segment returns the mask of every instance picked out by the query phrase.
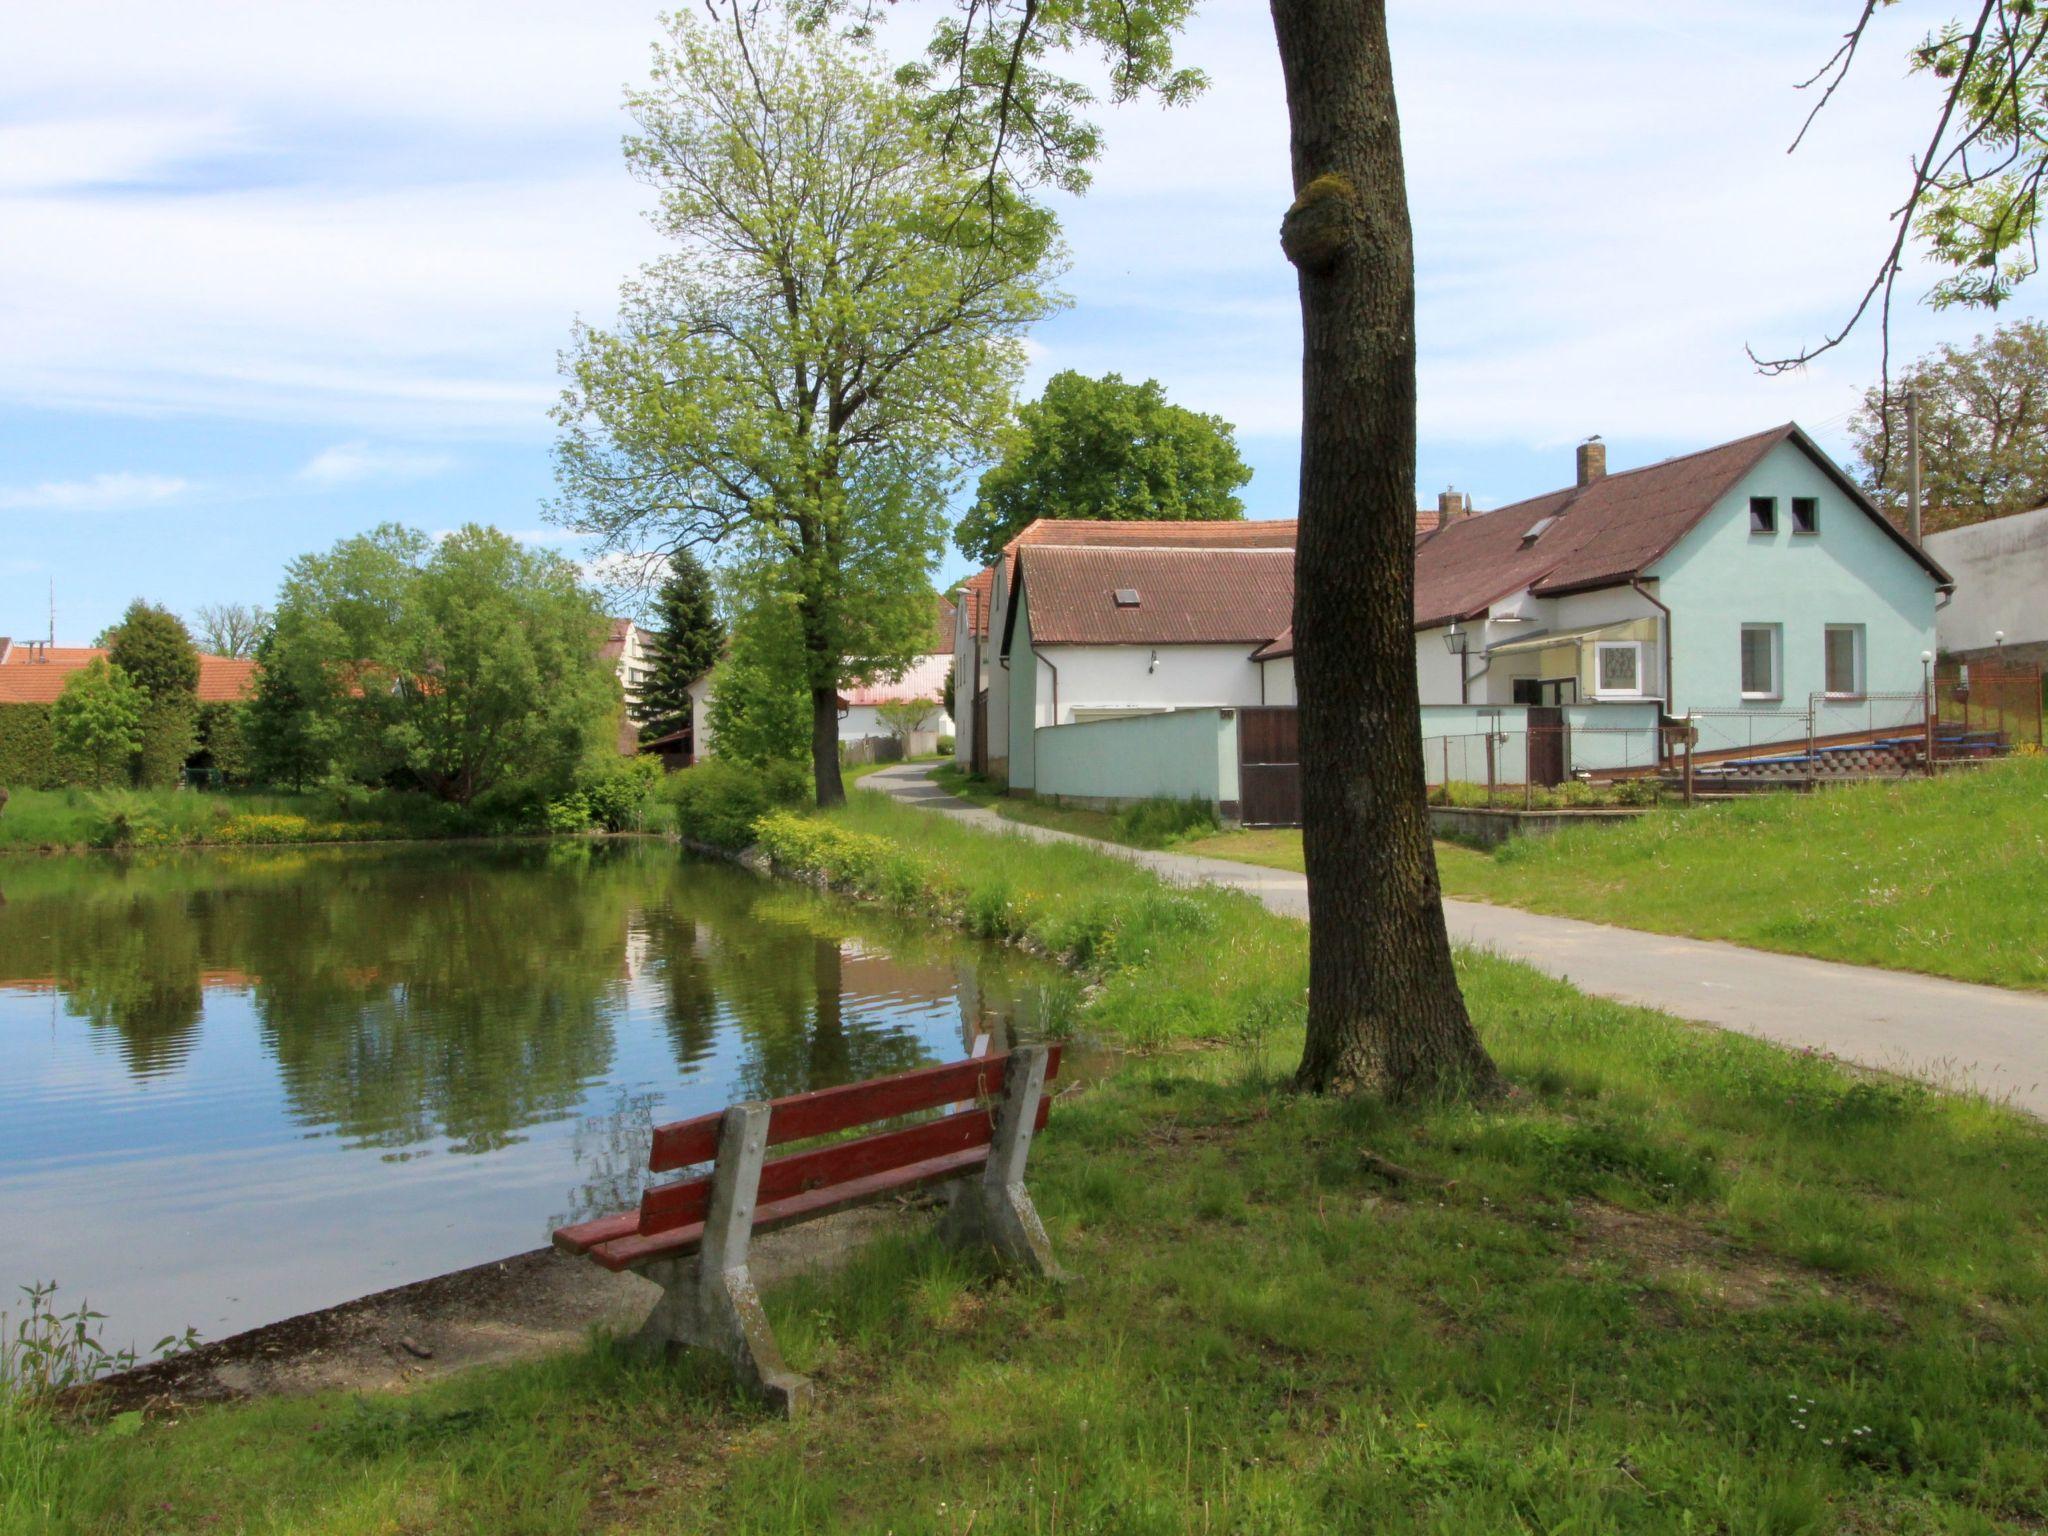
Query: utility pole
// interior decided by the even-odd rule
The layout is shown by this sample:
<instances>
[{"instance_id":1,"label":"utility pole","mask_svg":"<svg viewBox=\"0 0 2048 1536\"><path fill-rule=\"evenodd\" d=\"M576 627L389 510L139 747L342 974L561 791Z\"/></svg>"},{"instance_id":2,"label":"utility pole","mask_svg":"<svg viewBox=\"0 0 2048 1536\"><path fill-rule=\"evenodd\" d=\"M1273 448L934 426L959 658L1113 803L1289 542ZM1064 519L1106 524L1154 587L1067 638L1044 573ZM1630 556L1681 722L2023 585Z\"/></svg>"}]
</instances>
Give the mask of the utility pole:
<instances>
[{"instance_id":1,"label":"utility pole","mask_svg":"<svg viewBox=\"0 0 2048 1536\"><path fill-rule=\"evenodd\" d=\"M1919 424L1919 393L1918 388L1909 386L1906 393L1908 451L1908 489L1909 535L1913 546L1921 548L1923 515Z\"/></svg>"}]
</instances>

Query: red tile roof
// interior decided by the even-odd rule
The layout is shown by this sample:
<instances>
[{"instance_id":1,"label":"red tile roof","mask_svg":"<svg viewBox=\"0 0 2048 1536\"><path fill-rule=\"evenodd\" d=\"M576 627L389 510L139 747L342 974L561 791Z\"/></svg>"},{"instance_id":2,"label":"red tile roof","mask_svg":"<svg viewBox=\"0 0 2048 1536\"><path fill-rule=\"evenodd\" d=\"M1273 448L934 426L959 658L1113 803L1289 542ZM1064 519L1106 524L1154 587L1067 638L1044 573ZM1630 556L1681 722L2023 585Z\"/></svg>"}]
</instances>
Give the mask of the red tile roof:
<instances>
[{"instance_id":1,"label":"red tile roof","mask_svg":"<svg viewBox=\"0 0 2048 1536\"><path fill-rule=\"evenodd\" d=\"M1788 441L1799 447L1944 585L1949 579L1936 563L1900 536L1795 424L1787 424L1722 445L1532 498L1488 513L1454 519L1418 544L1416 554L1415 625L1420 629L1481 615L1491 603L1526 588L1543 597L1624 584L1656 563L1769 451Z\"/></svg>"},{"instance_id":2,"label":"red tile roof","mask_svg":"<svg viewBox=\"0 0 2048 1536\"><path fill-rule=\"evenodd\" d=\"M1294 548L1297 520L1104 520L1043 518L1032 521L1004 547L1003 558L1012 559L1024 548L1034 546L1205 548ZM962 592L976 636L986 636L990 623L988 608L996 567L989 567L970 580Z\"/></svg>"},{"instance_id":3,"label":"red tile roof","mask_svg":"<svg viewBox=\"0 0 2048 1536\"><path fill-rule=\"evenodd\" d=\"M108 654L104 647L35 647L17 644L7 650L0 665L0 704L47 703L55 701L67 680L95 660ZM253 695L256 662L202 653L199 658L198 699L200 703L235 702Z\"/></svg>"},{"instance_id":4,"label":"red tile roof","mask_svg":"<svg viewBox=\"0 0 2048 1536\"><path fill-rule=\"evenodd\" d=\"M609 628L606 639L601 643L599 654L602 660L616 662L623 656L628 638L633 627L633 620L615 617L608 619Z\"/></svg>"},{"instance_id":5,"label":"red tile roof","mask_svg":"<svg viewBox=\"0 0 2048 1536\"><path fill-rule=\"evenodd\" d=\"M1099 548L1051 545L1023 550L1019 563L1034 645L1235 644L1263 645L1288 625L1292 606L1294 555L1292 548L1245 549ZM1135 591L1136 604L1118 603L1119 590Z\"/></svg>"}]
</instances>

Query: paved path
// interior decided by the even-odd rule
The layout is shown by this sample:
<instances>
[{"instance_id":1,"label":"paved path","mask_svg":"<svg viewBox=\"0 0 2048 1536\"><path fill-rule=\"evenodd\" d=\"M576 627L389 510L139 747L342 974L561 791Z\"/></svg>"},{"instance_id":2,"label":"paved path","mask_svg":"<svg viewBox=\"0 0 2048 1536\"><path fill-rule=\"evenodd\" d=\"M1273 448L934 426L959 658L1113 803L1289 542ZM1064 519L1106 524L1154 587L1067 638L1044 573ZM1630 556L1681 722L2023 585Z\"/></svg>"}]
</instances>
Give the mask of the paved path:
<instances>
[{"instance_id":1,"label":"paved path","mask_svg":"<svg viewBox=\"0 0 2048 1536\"><path fill-rule=\"evenodd\" d=\"M2048 996L1755 950L1726 943L1667 936L1487 904L1447 900L1444 905L1452 939L1528 963L1591 993L1794 1046L1825 1050L1862 1063L1979 1089L2037 1114L2048 1115ZM1134 849L1011 821L944 792L931 782L925 765L904 765L868 775L863 786L972 824L1044 841L1080 841L1181 883L1203 882L1244 890L1284 916L1307 917L1306 881L1300 874L1198 856Z\"/></svg>"}]
</instances>

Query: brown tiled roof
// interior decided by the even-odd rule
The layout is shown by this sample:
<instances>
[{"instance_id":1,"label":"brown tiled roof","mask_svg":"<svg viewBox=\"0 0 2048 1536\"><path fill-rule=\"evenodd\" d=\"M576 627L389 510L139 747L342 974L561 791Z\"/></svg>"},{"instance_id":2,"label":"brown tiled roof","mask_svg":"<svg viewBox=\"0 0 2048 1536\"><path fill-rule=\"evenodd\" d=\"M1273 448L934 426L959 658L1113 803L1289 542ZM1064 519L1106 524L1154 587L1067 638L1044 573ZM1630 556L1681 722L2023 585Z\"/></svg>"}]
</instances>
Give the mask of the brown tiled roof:
<instances>
[{"instance_id":1,"label":"brown tiled roof","mask_svg":"<svg viewBox=\"0 0 2048 1536\"><path fill-rule=\"evenodd\" d=\"M928 654L948 653L952 652L957 608L941 594L936 600L935 625L934 637L929 644Z\"/></svg>"},{"instance_id":2,"label":"brown tiled roof","mask_svg":"<svg viewBox=\"0 0 2048 1536\"><path fill-rule=\"evenodd\" d=\"M623 656L628 637L633 627L633 621L623 618L610 618L607 638L601 644L599 654L603 660L616 662Z\"/></svg>"},{"instance_id":3,"label":"brown tiled roof","mask_svg":"<svg viewBox=\"0 0 2048 1536\"><path fill-rule=\"evenodd\" d=\"M1205 548L1294 548L1297 524L1294 519L1245 521L1205 520L1102 520L1041 518L1030 523L1004 547L1003 559L1014 559L1020 550L1033 546ZM975 635L987 635L990 618L988 608L996 567L991 567L975 576L963 591L963 599L969 602Z\"/></svg>"},{"instance_id":4,"label":"brown tiled roof","mask_svg":"<svg viewBox=\"0 0 2048 1536\"><path fill-rule=\"evenodd\" d=\"M1418 540L1436 531L1443 525L1443 514L1438 508L1417 509L1415 516L1415 533Z\"/></svg>"},{"instance_id":5,"label":"brown tiled roof","mask_svg":"<svg viewBox=\"0 0 2048 1536\"><path fill-rule=\"evenodd\" d=\"M1901 538L1797 425L1788 424L1732 442L1637 469L1612 473L1587 485L1555 491L1488 513L1455 519L1418 544L1416 554L1415 624L1418 629L1479 616L1494 602L1527 587L1541 597L1623 584L1655 564L1769 451L1788 440L1801 448L1940 582L1949 580L1937 564ZM1531 541L1528 537L1545 518L1555 520Z\"/></svg>"},{"instance_id":6,"label":"brown tiled roof","mask_svg":"<svg viewBox=\"0 0 2048 1536\"><path fill-rule=\"evenodd\" d=\"M0 704L53 703L70 677L109 652L102 647L29 647L18 644L5 653L5 662L0 664ZM235 702L253 694L256 662L200 653L197 693L199 703Z\"/></svg>"},{"instance_id":7,"label":"brown tiled roof","mask_svg":"<svg viewBox=\"0 0 2048 1536\"><path fill-rule=\"evenodd\" d=\"M1253 654L1252 660L1261 662L1293 656L1294 650L1293 629L1291 624Z\"/></svg>"},{"instance_id":8,"label":"brown tiled roof","mask_svg":"<svg viewBox=\"0 0 2048 1536\"><path fill-rule=\"evenodd\" d=\"M1294 557L1292 548L1243 549L1099 548L1052 545L1025 549L1019 559L1034 644L1264 644L1288 625L1292 606ZM1115 594L1124 588L1137 592L1135 606L1119 605Z\"/></svg>"}]
</instances>

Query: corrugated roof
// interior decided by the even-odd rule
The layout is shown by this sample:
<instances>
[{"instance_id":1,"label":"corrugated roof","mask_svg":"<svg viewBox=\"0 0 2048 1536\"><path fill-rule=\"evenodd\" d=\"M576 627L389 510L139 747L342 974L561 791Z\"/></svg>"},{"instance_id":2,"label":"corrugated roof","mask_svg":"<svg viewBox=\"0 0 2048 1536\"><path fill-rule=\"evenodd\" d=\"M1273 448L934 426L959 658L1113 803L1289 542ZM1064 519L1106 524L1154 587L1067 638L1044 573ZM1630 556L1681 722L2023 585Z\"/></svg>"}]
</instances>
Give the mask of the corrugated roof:
<instances>
[{"instance_id":1,"label":"corrugated roof","mask_svg":"<svg viewBox=\"0 0 2048 1536\"><path fill-rule=\"evenodd\" d=\"M1020 552L1021 582L1025 592L1034 644L1264 644L1288 625L1293 602L1293 549L1198 549L1043 546ZM1138 600L1134 606L1118 602L1118 589L1135 590Z\"/></svg>"},{"instance_id":2,"label":"corrugated roof","mask_svg":"<svg viewBox=\"0 0 2048 1536\"><path fill-rule=\"evenodd\" d=\"M96 659L109 655L104 647L31 647L15 644L0 665L0 704L47 703L55 701L67 680ZM202 653L199 657L198 700L202 703L233 702L248 698L253 693L256 662Z\"/></svg>"},{"instance_id":3,"label":"corrugated roof","mask_svg":"<svg viewBox=\"0 0 2048 1536\"><path fill-rule=\"evenodd\" d=\"M1772 449L1788 441L1801 448L1881 527L1944 585L1950 580L1936 563L1905 540L1797 425L1788 423L1735 441L1636 469L1611 473L1585 486L1558 490L1484 514L1454 519L1418 544L1416 555L1415 621L1417 629L1479 616L1495 601L1527 588L1541 597L1622 584L1650 568Z\"/></svg>"}]
</instances>

